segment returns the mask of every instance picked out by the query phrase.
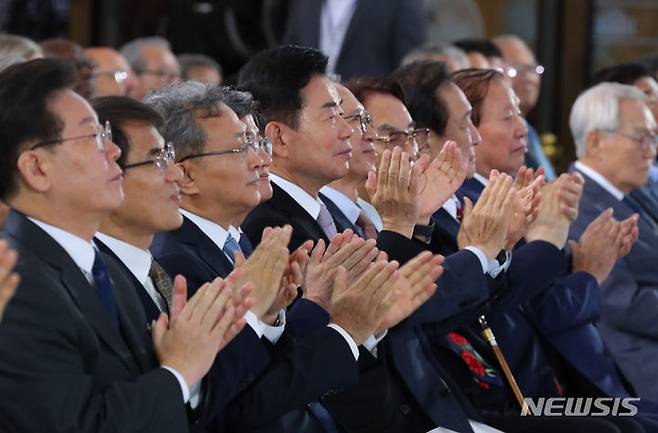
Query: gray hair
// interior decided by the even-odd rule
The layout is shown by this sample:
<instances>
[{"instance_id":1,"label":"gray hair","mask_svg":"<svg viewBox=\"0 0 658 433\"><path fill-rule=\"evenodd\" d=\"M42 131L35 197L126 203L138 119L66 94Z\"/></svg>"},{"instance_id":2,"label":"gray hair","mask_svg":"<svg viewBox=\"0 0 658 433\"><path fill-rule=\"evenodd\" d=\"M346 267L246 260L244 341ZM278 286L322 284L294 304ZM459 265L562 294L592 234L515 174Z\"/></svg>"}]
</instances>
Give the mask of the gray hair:
<instances>
[{"instance_id":1,"label":"gray hair","mask_svg":"<svg viewBox=\"0 0 658 433\"><path fill-rule=\"evenodd\" d=\"M579 158L586 154L586 142L588 133L596 130L614 132L619 128L619 103L624 99L644 101L646 96L634 86L604 82L590 88L579 95L572 108L569 120L570 127L576 146L576 153Z\"/></svg>"},{"instance_id":2,"label":"gray hair","mask_svg":"<svg viewBox=\"0 0 658 433\"><path fill-rule=\"evenodd\" d=\"M177 56L177 58L181 68L181 75L183 79L188 79L188 70L197 67L203 67L215 69L219 74L222 74L222 69L219 63L212 58L208 56L201 54L197 54L185 53Z\"/></svg>"},{"instance_id":3,"label":"gray hair","mask_svg":"<svg viewBox=\"0 0 658 433\"><path fill-rule=\"evenodd\" d=\"M165 140L172 143L178 160L190 155L203 152L207 141L207 136L202 127L197 123L196 119L221 116L226 102L225 91L222 87L205 85L198 82L189 81L166 86L150 94L143 101L163 116L164 122L160 132Z\"/></svg>"},{"instance_id":4,"label":"gray hair","mask_svg":"<svg viewBox=\"0 0 658 433\"><path fill-rule=\"evenodd\" d=\"M32 40L23 36L8 34L0 34L0 58L14 56L21 57L27 60L35 56L36 55L43 56L42 50L38 44Z\"/></svg>"},{"instance_id":5,"label":"gray hair","mask_svg":"<svg viewBox=\"0 0 658 433\"><path fill-rule=\"evenodd\" d=\"M469 68L469 61L465 52L461 49L453 45L438 43L430 43L414 49L404 56L401 63L402 66L418 61L425 60L431 60L436 56L443 56L451 58L462 65L463 69Z\"/></svg>"},{"instance_id":6,"label":"gray hair","mask_svg":"<svg viewBox=\"0 0 658 433\"><path fill-rule=\"evenodd\" d=\"M10 55L12 56L4 56L0 57L0 72L12 65L25 62L28 60L23 57L14 55Z\"/></svg>"},{"instance_id":7,"label":"gray hair","mask_svg":"<svg viewBox=\"0 0 658 433\"><path fill-rule=\"evenodd\" d=\"M146 65L143 58L143 48L148 45L154 45L171 51L171 45L166 39L156 36L151 36L147 37L144 37L133 39L121 47L120 52L126 59L132 68L136 73L145 69Z\"/></svg>"}]
</instances>

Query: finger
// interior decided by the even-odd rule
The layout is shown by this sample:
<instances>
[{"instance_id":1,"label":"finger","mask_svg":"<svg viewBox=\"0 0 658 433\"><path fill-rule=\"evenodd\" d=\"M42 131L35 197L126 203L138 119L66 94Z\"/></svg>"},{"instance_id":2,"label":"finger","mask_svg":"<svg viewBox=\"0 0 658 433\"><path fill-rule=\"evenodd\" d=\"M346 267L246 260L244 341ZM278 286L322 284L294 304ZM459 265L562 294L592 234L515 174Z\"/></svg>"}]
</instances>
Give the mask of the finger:
<instances>
[{"instance_id":1,"label":"finger","mask_svg":"<svg viewBox=\"0 0 658 433\"><path fill-rule=\"evenodd\" d=\"M234 254L234 267L239 267L243 265L246 261L246 259L244 255L241 251L236 251Z\"/></svg>"},{"instance_id":2,"label":"finger","mask_svg":"<svg viewBox=\"0 0 658 433\"><path fill-rule=\"evenodd\" d=\"M217 295L209 305L207 310L201 320L202 325L211 332L222 318L222 312L230 307L233 312L235 312L233 305L229 303L230 297L230 288L223 287L219 290Z\"/></svg>"},{"instance_id":3,"label":"finger","mask_svg":"<svg viewBox=\"0 0 658 433\"><path fill-rule=\"evenodd\" d=\"M361 245L356 249L343 260L342 265L348 272L354 267L362 260L370 254L374 252L370 260L371 261L375 258L379 251L376 248L376 242L373 238L366 241L359 244Z\"/></svg>"},{"instance_id":4,"label":"finger","mask_svg":"<svg viewBox=\"0 0 658 433\"><path fill-rule=\"evenodd\" d=\"M151 324L151 333L153 344L156 350L161 347L164 336L167 331L169 327L169 321L167 316L165 313L161 313L157 321L153 321Z\"/></svg>"},{"instance_id":5,"label":"finger","mask_svg":"<svg viewBox=\"0 0 658 433\"><path fill-rule=\"evenodd\" d=\"M8 250L7 244L5 242L4 245L0 246L0 283L4 281L11 273L17 262L18 254L13 250Z\"/></svg>"},{"instance_id":6,"label":"finger","mask_svg":"<svg viewBox=\"0 0 658 433\"><path fill-rule=\"evenodd\" d=\"M410 165L409 154L403 151L400 156L400 167L398 175L398 188L404 192L408 191L410 184L410 179L411 175L410 170Z\"/></svg>"},{"instance_id":7,"label":"finger","mask_svg":"<svg viewBox=\"0 0 658 433\"><path fill-rule=\"evenodd\" d=\"M473 204L471 201L469 197L463 196L464 206L462 211L463 215L463 219L467 219L466 218L471 212L473 208Z\"/></svg>"},{"instance_id":8,"label":"finger","mask_svg":"<svg viewBox=\"0 0 658 433\"><path fill-rule=\"evenodd\" d=\"M387 186L389 182L388 178L388 174L390 170L391 161L392 157L392 152L388 149L383 152L381 159L379 169L377 173L377 191L383 191Z\"/></svg>"},{"instance_id":9,"label":"finger","mask_svg":"<svg viewBox=\"0 0 658 433\"><path fill-rule=\"evenodd\" d=\"M396 146L394 149L392 154L388 172L388 178L387 187L391 190L396 190L400 172L400 161L402 154L400 147Z\"/></svg>"},{"instance_id":10,"label":"finger","mask_svg":"<svg viewBox=\"0 0 658 433\"><path fill-rule=\"evenodd\" d=\"M229 340L228 335L229 330L234 322L235 314L235 310L233 306L229 305L224 311L220 313L219 319L211 330L211 336L213 341L216 342L218 352Z\"/></svg>"},{"instance_id":11,"label":"finger","mask_svg":"<svg viewBox=\"0 0 658 433\"><path fill-rule=\"evenodd\" d=\"M173 283L172 304L170 313L171 315L171 322L175 323L187 302L187 283L185 277L179 274L174 279Z\"/></svg>"},{"instance_id":12,"label":"finger","mask_svg":"<svg viewBox=\"0 0 658 433\"><path fill-rule=\"evenodd\" d=\"M375 172L369 171L366 179L365 188L368 195L369 200L368 201L372 202L378 189L379 181L377 176Z\"/></svg>"}]
</instances>

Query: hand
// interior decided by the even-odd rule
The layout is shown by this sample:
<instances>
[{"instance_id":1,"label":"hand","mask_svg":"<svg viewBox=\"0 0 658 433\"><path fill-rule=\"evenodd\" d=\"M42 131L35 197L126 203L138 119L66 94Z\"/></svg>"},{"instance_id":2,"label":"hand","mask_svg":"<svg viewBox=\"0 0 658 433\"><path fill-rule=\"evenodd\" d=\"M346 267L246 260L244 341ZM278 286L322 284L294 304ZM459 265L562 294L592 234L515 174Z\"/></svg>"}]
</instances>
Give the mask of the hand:
<instances>
[{"instance_id":1,"label":"hand","mask_svg":"<svg viewBox=\"0 0 658 433\"><path fill-rule=\"evenodd\" d=\"M20 280L18 274L12 272L13 269L17 261L17 254L14 250L10 249L6 240L0 240L0 322L1 320L6 306L14 294Z\"/></svg>"},{"instance_id":2,"label":"hand","mask_svg":"<svg viewBox=\"0 0 658 433\"><path fill-rule=\"evenodd\" d=\"M396 301L397 292L395 288L400 275L397 270L399 265L395 262L378 261L370 265L368 270L361 275L352 285L347 284L347 272L343 267L339 267L336 272L332 301L333 306L331 320L349 333L358 346L376 331L383 318Z\"/></svg>"},{"instance_id":3,"label":"hand","mask_svg":"<svg viewBox=\"0 0 658 433\"><path fill-rule=\"evenodd\" d=\"M573 272L588 272L601 284L608 276L618 258L618 252L622 244L621 225L614 220L612 209L607 209L591 222L581 236L578 243L571 239L569 242L572 253L572 268Z\"/></svg>"},{"instance_id":4,"label":"hand","mask_svg":"<svg viewBox=\"0 0 658 433\"><path fill-rule=\"evenodd\" d=\"M537 217L541 194L540 189L544 184L543 168L541 168L534 174L533 169L522 166L520 169L514 182L514 186L518 191L516 199L513 204L513 215L511 221L505 248L509 251L526 235L529 227Z\"/></svg>"},{"instance_id":5,"label":"hand","mask_svg":"<svg viewBox=\"0 0 658 433\"><path fill-rule=\"evenodd\" d=\"M181 374L188 386L198 383L210 368L217 354L244 326L245 319L236 315L236 309L230 301L232 288L226 286L227 282L219 278L210 283L205 284L186 302L187 287L184 278L180 275L175 278L171 321L163 312L152 328L152 336L155 349L161 364L174 369Z\"/></svg>"},{"instance_id":6,"label":"hand","mask_svg":"<svg viewBox=\"0 0 658 433\"><path fill-rule=\"evenodd\" d=\"M240 276L236 278L236 286L240 287L251 281L255 286L252 296L255 302L251 310L259 319L263 319L279 292L281 281L288 264L289 254L287 247L293 229L289 226L282 228L265 228L261 242L246 261L241 254L236 254L235 269L240 269Z\"/></svg>"},{"instance_id":7,"label":"hand","mask_svg":"<svg viewBox=\"0 0 658 433\"><path fill-rule=\"evenodd\" d=\"M396 145L393 151L385 150L382 156L377 176L373 172L369 172L365 187L370 197L370 201L377 210L383 222L383 229L393 231L411 239L413 234L413 230L419 214L419 207L418 184L421 171L429 159L428 155L423 155L412 168L409 159L409 155Z\"/></svg>"},{"instance_id":8,"label":"hand","mask_svg":"<svg viewBox=\"0 0 658 433\"><path fill-rule=\"evenodd\" d=\"M447 141L443 146L438 156L430 163L428 158L422 158L417 161L415 165L421 165L421 172L418 185L419 197L419 215L418 224L428 224L430 218L461 186L465 179L467 171L467 165L462 163L461 153L455 141Z\"/></svg>"},{"instance_id":9,"label":"hand","mask_svg":"<svg viewBox=\"0 0 658 433\"><path fill-rule=\"evenodd\" d=\"M582 187L583 181L581 176L577 174L563 174L556 180L545 185L542 191L542 198L536 220L530 225L526 237L527 241L542 240L551 243L561 250L564 246L567 239L570 223L577 217L579 200L582 194Z\"/></svg>"},{"instance_id":10,"label":"hand","mask_svg":"<svg viewBox=\"0 0 658 433\"><path fill-rule=\"evenodd\" d=\"M639 214L633 214L632 216L626 219L619 222L620 226L620 234L622 239L621 244L618 251L618 258L621 258L627 255L630 251L633 245L637 240L639 236L639 229L637 224L639 216Z\"/></svg>"},{"instance_id":11,"label":"hand","mask_svg":"<svg viewBox=\"0 0 658 433\"><path fill-rule=\"evenodd\" d=\"M505 174L501 174L493 169L488 182L475 206L466 196L464 200L463 218L458 235L458 244L460 249L470 246L478 247L487 256L488 260L493 260L499 252L504 248L513 211L512 203L516 200L517 193L512 184L512 178Z\"/></svg>"},{"instance_id":12,"label":"hand","mask_svg":"<svg viewBox=\"0 0 658 433\"><path fill-rule=\"evenodd\" d=\"M313 246L313 240L308 240L290 255L288 261L288 266L284 272L280 284L279 290L275 299L262 320L267 324L271 324L275 322L278 315L281 310L288 307L295 299L298 293L298 289L302 284L304 275L309 259L308 253Z\"/></svg>"},{"instance_id":13,"label":"hand","mask_svg":"<svg viewBox=\"0 0 658 433\"><path fill-rule=\"evenodd\" d=\"M433 256L430 252L426 251L421 253L404 265L400 270L400 277L396 285L398 296L396 301L387 314L383 317L375 334L380 334L386 329L390 329L412 314L422 305L435 293L437 286L435 282L443 272L443 266L444 258L439 255Z\"/></svg>"},{"instance_id":14,"label":"hand","mask_svg":"<svg viewBox=\"0 0 658 433\"><path fill-rule=\"evenodd\" d=\"M331 241L325 252L324 240L320 240L312 252L304 279L304 298L311 300L329 312L333 311L332 299L335 280L335 271L340 266L346 270L348 284L352 284L380 254L375 240L366 240L354 235L350 229L344 232L337 234Z\"/></svg>"}]
</instances>

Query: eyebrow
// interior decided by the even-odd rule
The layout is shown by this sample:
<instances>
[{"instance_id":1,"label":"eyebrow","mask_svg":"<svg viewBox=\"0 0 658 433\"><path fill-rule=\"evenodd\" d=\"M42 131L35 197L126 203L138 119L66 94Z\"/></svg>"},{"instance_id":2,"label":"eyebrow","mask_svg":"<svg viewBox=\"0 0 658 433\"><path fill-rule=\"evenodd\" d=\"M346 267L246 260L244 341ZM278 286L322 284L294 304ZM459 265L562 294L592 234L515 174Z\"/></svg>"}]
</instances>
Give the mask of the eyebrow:
<instances>
[{"instance_id":1,"label":"eyebrow","mask_svg":"<svg viewBox=\"0 0 658 433\"><path fill-rule=\"evenodd\" d=\"M338 99L340 100L337 102L334 100L327 102L325 102L322 106L323 109L328 108L333 108L342 105L343 101L342 99Z\"/></svg>"},{"instance_id":2,"label":"eyebrow","mask_svg":"<svg viewBox=\"0 0 658 433\"><path fill-rule=\"evenodd\" d=\"M153 147L148 151L147 156L156 156L161 150L162 152L163 147Z\"/></svg>"},{"instance_id":3,"label":"eyebrow","mask_svg":"<svg viewBox=\"0 0 658 433\"><path fill-rule=\"evenodd\" d=\"M96 118L92 117L93 116L88 116L81 120L79 123L80 126L85 124L88 123L99 124L99 123Z\"/></svg>"},{"instance_id":4,"label":"eyebrow","mask_svg":"<svg viewBox=\"0 0 658 433\"><path fill-rule=\"evenodd\" d=\"M403 132L402 130L392 125L388 124L381 124L377 129L381 131L388 132Z\"/></svg>"}]
</instances>

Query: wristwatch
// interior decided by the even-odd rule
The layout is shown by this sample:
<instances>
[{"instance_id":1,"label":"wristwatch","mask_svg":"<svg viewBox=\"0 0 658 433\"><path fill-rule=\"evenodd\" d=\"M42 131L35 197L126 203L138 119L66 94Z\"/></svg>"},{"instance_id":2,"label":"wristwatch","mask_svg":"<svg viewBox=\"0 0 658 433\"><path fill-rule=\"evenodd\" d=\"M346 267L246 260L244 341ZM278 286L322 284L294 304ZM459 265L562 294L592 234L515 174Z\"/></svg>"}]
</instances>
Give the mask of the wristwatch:
<instances>
[{"instance_id":1,"label":"wristwatch","mask_svg":"<svg viewBox=\"0 0 658 433\"><path fill-rule=\"evenodd\" d=\"M433 221L430 221L430 224L426 225L418 224L414 226L413 237L427 244L429 244L431 240L435 225Z\"/></svg>"}]
</instances>

